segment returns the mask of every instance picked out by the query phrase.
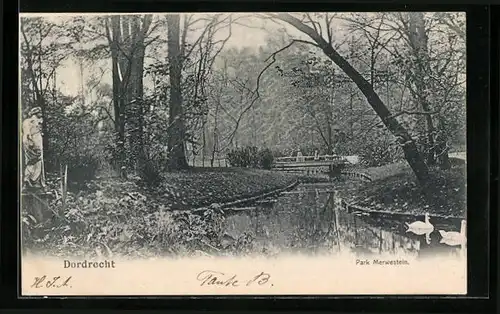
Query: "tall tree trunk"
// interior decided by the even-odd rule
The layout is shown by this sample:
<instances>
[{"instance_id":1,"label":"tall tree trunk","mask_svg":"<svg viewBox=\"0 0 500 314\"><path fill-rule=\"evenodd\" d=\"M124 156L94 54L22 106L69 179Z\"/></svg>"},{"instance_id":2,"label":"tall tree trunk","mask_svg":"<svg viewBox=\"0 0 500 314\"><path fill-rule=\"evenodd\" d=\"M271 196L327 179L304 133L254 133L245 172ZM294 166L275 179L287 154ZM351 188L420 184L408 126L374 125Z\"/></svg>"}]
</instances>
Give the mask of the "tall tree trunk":
<instances>
[{"instance_id":1,"label":"tall tree trunk","mask_svg":"<svg viewBox=\"0 0 500 314\"><path fill-rule=\"evenodd\" d=\"M202 149L201 153L202 161L202 167L206 166L205 165L205 161L206 145L206 129L205 131L206 123L205 118L203 118L204 120L202 126Z\"/></svg>"},{"instance_id":2,"label":"tall tree trunk","mask_svg":"<svg viewBox=\"0 0 500 314\"><path fill-rule=\"evenodd\" d=\"M327 122L327 151L328 149L327 155L333 154L333 135L331 123L328 120Z\"/></svg>"},{"instance_id":3,"label":"tall tree trunk","mask_svg":"<svg viewBox=\"0 0 500 314\"><path fill-rule=\"evenodd\" d=\"M169 69L170 85L169 122L170 129L168 135L168 145L169 149L168 160L168 166L169 170L187 169L188 165L185 154L184 145L184 138L185 130L183 118L181 80L182 58L180 51L180 14L172 14L167 16L168 38L168 49Z\"/></svg>"},{"instance_id":4,"label":"tall tree trunk","mask_svg":"<svg viewBox=\"0 0 500 314\"><path fill-rule=\"evenodd\" d=\"M111 28L107 24L106 26L107 35L110 47L112 59L112 71L113 93L113 101L116 141L116 150L114 158L114 167L121 177L126 177L126 173L125 160L126 156L125 149L125 122L123 101L122 78L121 80L122 75L120 69L120 56L121 30L120 15L111 16Z\"/></svg>"},{"instance_id":5,"label":"tall tree trunk","mask_svg":"<svg viewBox=\"0 0 500 314\"><path fill-rule=\"evenodd\" d=\"M427 163L429 165L434 165L436 162L435 131L434 125L431 113L432 109L432 105L430 103L430 85L431 83L426 74L430 73L429 65L428 44L428 37L426 33L425 26L424 16L422 12L409 12L408 35L412 48L414 57L415 69L414 81L415 87L415 94L414 96L419 103L423 111L428 113L425 114L426 130L426 146L425 151Z\"/></svg>"},{"instance_id":6,"label":"tall tree trunk","mask_svg":"<svg viewBox=\"0 0 500 314\"><path fill-rule=\"evenodd\" d=\"M211 167L215 166L214 165L215 156L218 151L219 143L218 119L220 103L220 99L217 100L214 116L213 138L212 152L211 161ZM222 87L219 92L219 98L222 91Z\"/></svg>"},{"instance_id":7,"label":"tall tree trunk","mask_svg":"<svg viewBox=\"0 0 500 314\"><path fill-rule=\"evenodd\" d=\"M142 18L138 16L131 16L131 42L129 54L130 62L130 98L131 102L130 115L128 119L130 126L130 145L133 157L132 161L136 169L141 172L146 160L144 148L144 122L143 81L144 62L145 50L145 37L151 22L151 17L147 15Z\"/></svg>"},{"instance_id":8,"label":"tall tree trunk","mask_svg":"<svg viewBox=\"0 0 500 314\"><path fill-rule=\"evenodd\" d=\"M134 77L135 75L134 56L131 54L134 48L133 45L132 33L130 28L131 24L131 16L121 16L121 30L122 34L120 45L119 62L119 66L122 89L121 104L124 115L123 124L125 139L125 164L127 168L127 172L134 168L135 160L132 139L134 113L133 110L135 105L131 104L133 100Z\"/></svg>"},{"instance_id":9,"label":"tall tree trunk","mask_svg":"<svg viewBox=\"0 0 500 314\"><path fill-rule=\"evenodd\" d=\"M40 107L42 114L42 143L44 152L43 152L46 157L49 148L47 118L46 102L41 89L42 85L39 86L36 77L35 69L34 68L33 61L30 56L27 58L28 62L29 73L33 87L35 98L35 102L38 107ZM52 165L49 163L47 168L51 169L50 168Z\"/></svg>"},{"instance_id":10,"label":"tall tree trunk","mask_svg":"<svg viewBox=\"0 0 500 314\"><path fill-rule=\"evenodd\" d=\"M80 58L80 60L78 60L79 64L80 78L80 97L83 105L85 102L85 97L84 78L84 68L83 59Z\"/></svg>"},{"instance_id":11,"label":"tall tree trunk","mask_svg":"<svg viewBox=\"0 0 500 314\"><path fill-rule=\"evenodd\" d=\"M393 116L389 110L374 90L372 85L345 59L319 34L313 29L288 13L281 13L274 16L288 23L313 39L326 55L349 76L365 96L368 102L386 126L398 140L403 149L405 157L416 176L421 186L425 188L426 184L429 180L429 174L427 166L420 154L414 141L408 132Z\"/></svg>"},{"instance_id":12,"label":"tall tree trunk","mask_svg":"<svg viewBox=\"0 0 500 314\"><path fill-rule=\"evenodd\" d=\"M353 91L351 90L351 86L349 83L349 110L350 114L349 123L349 134L351 140L353 139L354 135L354 122L353 118L354 114L353 109Z\"/></svg>"},{"instance_id":13,"label":"tall tree trunk","mask_svg":"<svg viewBox=\"0 0 500 314\"><path fill-rule=\"evenodd\" d=\"M43 39L42 36L41 29L39 29L40 41L38 47L39 50L38 55L39 77L39 86L35 89L37 93L37 103L41 110L43 119L42 122L42 143L45 156L48 156L49 148L49 137L50 132L47 121L48 120L47 111L47 105L46 100L44 95L43 82L42 59L43 52L42 49L42 43ZM51 164L49 159L49 163L46 163L46 168L51 169L53 165ZM36 82L36 79L33 81ZM33 74L35 73L33 70Z\"/></svg>"}]
</instances>

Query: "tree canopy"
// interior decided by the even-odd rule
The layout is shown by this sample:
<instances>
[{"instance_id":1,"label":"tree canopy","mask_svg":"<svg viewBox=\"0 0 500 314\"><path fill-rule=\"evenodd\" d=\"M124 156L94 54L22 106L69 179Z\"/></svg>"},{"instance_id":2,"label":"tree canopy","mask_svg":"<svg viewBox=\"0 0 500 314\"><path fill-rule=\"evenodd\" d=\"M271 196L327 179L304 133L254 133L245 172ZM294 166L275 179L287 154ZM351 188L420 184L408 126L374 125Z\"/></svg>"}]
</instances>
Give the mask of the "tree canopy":
<instances>
[{"instance_id":1,"label":"tree canopy","mask_svg":"<svg viewBox=\"0 0 500 314\"><path fill-rule=\"evenodd\" d=\"M132 173L147 176L156 171L185 169L191 165L207 164L223 158L234 148L248 146L268 148L276 155L290 155L299 149L305 154L316 150L326 153L360 155L368 164L377 165L405 158L421 182L426 180L427 166L449 167L448 152L465 144L465 15L458 13L386 12L378 13L207 14L142 14L21 17L21 93L23 110L39 105L43 112L44 148L49 170L60 166L87 160L125 176Z\"/></svg>"}]
</instances>

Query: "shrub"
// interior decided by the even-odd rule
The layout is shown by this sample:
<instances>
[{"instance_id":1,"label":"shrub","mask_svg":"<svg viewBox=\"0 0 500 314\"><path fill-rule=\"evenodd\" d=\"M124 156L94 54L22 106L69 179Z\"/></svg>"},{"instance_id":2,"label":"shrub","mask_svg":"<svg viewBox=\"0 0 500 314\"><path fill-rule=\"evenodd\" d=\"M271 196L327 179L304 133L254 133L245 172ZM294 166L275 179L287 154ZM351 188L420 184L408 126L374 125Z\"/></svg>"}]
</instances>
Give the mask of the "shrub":
<instances>
[{"instance_id":1,"label":"shrub","mask_svg":"<svg viewBox=\"0 0 500 314\"><path fill-rule=\"evenodd\" d=\"M146 160L143 165L139 171L139 173L142 183L149 187L158 185L162 180L161 174L164 170L164 165L166 165L166 161L156 160Z\"/></svg>"},{"instance_id":2,"label":"shrub","mask_svg":"<svg viewBox=\"0 0 500 314\"><path fill-rule=\"evenodd\" d=\"M384 148L375 146L371 146L373 147L365 147L362 152L360 156L361 162L364 165L370 167L374 167L381 166L387 163L388 162L387 158L388 156L387 152Z\"/></svg>"},{"instance_id":3,"label":"shrub","mask_svg":"<svg viewBox=\"0 0 500 314\"><path fill-rule=\"evenodd\" d=\"M268 148L260 150L256 147L247 146L247 147L232 149L227 155L227 159L232 167L246 167L259 168L270 169L274 160L272 152Z\"/></svg>"},{"instance_id":4,"label":"shrub","mask_svg":"<svg viewBox=\"0 0 500 314\"><path fill-rule=\"evenodd\" d=\"M266 148L266 149L261 150L259 153L259 166L264 169L271 169L272 166L274 161L273 152L272 154L271 150Z\"/></svg>"},{"instance_id":5,"label":"shrub","mask_svg":"<svg viewBox=\"0 0 500 314\"><path fill-rule=\"evenodd\" d=\"M248 155L249 151L244 148L238 148L231 150L227 155L228 162L229 162L231 166L236 167L248 167L249 165L249 161L250 157Z\"/></svg>"},{"instance_id":6,"label":"shrub","mask_svg":"<svg viewBox=\"0 0 500 314\"><path fill-rule=\"evenodd\" d=\"M404 158L403 152L395 137L386 130L380 130L357 139L357 148L355 153L359 155L361 164L368 167L377 167L396 162Z\"/></svg>"},{"instance_id":7,"label":"shrub","mask_svg":"<svg viewBox=\"0 0 500 314\"><path fill-rule=\"evenodd\" d=\"M22 236L24 249L47 252L58 255L85 256L96 256L96 245L101 245L118 255L126 255L139 256L143 254L167 253L182 254L219 247L223 232L224 215L220 211L211 209L199 214L169 210L169 208L142 193L134 183L128 182L109 181L101 183L100 189L96 191L88 191L79 197L73 193L68 193L66 210L61 210L61 199L50 200L49 205L54 212L60 213L60 217L56 216L39 224L24 209L22 213L23 232Z\"/></svg>"},{"instance_id":8,"label":"shrub","mask_svg":"<svg viewBox=\"0 0 500 314\"><path fill-rule=\"evenodd\" d=\"M247 160L247 162L246 162L248 166L253 168L257 168L259 164L259 156L258 152L259 152L257 147L247 147L246 146L244 155Z\"/></svg>"},{"instance_id":9,"label":"shrub","mask_svg":"<svg viewBox=\"0 0 500 314\"><path fill-rule=\"evenodd\" d=\"M99 166L99 160L96 156L90 155L76 155L65 158L62 163L68 165L68 181L78 184L83 184L89 181L94 179L97 173Z\"/></svg>"}]
</instances>

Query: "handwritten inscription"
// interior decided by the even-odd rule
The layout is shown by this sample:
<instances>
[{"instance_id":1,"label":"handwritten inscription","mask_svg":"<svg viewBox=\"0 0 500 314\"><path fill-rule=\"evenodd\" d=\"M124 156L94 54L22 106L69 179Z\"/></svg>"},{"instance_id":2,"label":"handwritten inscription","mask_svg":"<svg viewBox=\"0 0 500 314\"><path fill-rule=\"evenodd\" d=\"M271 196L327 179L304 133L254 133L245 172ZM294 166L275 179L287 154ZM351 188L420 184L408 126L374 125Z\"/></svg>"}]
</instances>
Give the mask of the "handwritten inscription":
<instances>
[{"instance_id":1,"label":"handwritten inscription","mask_svg":"<svg viewBox=\"0 0 500 314\"><path fill-rule=\"evenodd\" d=\"M34 282L31 286L31 288L60 288L67 287L71 288L70 281L71 283L72 276L66 277L64 278L60 276L50 277L50 278L45 275L42 275L44 276L34 278Z\"/></svg>"},{"instance_id":2,"label":"handwritten inscription","mask_svg":"<svg viewBox=\"0 0 500 314\"><path fill-rule=\"evenodd\" d=\"M200 286L220 286L233 287L246 286L257 285L262 286L268 284L271 277L269 273L262 272L256 275L249 279L241 279L235 274L227 274L222 272L209 270L204 270L197 275L196 279L200 282ZM269 284L272 286L274 284Z\"/></svg>"}]
</instances>

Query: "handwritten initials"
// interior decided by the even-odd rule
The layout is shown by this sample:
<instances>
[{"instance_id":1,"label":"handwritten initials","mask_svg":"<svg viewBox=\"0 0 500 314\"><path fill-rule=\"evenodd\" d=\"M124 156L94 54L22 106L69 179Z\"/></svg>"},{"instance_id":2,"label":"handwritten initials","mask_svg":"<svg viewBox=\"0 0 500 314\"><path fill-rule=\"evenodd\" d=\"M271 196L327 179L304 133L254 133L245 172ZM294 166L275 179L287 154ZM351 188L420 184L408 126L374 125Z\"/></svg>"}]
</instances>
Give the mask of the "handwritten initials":
<instances>
[{"instance_id":1,"label":"handwritten initials","mask_svg":"<svg viewBox=\"0 0 500 314\"><path fill-rule=\"evenodd\" d=\"M33 288L53 288L72 287L68 284L72 278L72 276L70 276L65 279L61 279L61 276L52 277L52 279L47 279L47 278L46 274L41 277L35 277L34 282L31 286Z\"/></svg>"}]
</instances>

